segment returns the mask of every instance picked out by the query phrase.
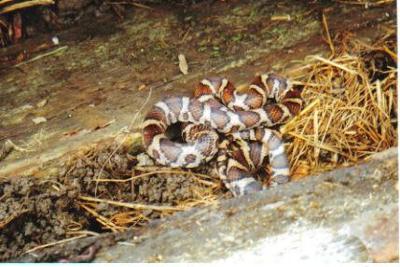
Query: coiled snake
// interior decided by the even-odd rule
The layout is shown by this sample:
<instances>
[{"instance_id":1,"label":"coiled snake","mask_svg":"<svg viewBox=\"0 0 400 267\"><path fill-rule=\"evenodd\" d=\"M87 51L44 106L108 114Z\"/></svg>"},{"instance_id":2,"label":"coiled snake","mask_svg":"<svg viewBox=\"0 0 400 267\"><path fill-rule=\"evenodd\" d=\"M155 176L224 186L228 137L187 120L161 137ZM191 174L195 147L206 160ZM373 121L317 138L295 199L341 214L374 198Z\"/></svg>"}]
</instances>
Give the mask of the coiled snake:
<instances>
[{"instance_id":1,"label":"coiled snake","mask_svg":"<svg viewBox=\"0 0 400 267\"><path fill-rule=\"evenodd\" d=\"M143 126L143 140L147 153L160 164L175 167L193 168L209 161L216 155L218 172L226 187L236 196L251 193L262 189L261 183L256 180L251 173L263 166L268 156L272 170L271 181L272 185L284 183L289 180L289 166L288 161L281 138L276 132L268 128L285 122L299 112L302 106L302 99L298 90L293 89L291 82L280 76L272 73L258 76L244 92L239 92L230 81L224 78L215 77L202 80L194 92L194 97L176 96L168 97L154 105L146 115ZM182 137L184 142L174 142L166 136L167 127L178 122L183 123Z\"/></svg>"}]
</instances>

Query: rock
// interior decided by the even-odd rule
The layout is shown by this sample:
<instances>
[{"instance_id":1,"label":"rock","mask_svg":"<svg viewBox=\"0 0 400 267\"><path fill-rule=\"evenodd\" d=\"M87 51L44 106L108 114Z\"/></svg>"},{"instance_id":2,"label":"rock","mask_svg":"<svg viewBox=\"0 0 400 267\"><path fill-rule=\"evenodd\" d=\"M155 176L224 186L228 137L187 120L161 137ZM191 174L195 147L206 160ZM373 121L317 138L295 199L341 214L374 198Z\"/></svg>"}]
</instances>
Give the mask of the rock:
<instances>
[{"instance_id":1,"label":"rock","mask_svg":"<svg viewBox=\"0 0 400 267\"><path fill-rule=\"evenodd\" d=\"M132 242L138 238L126 241L133 244L129 246L120 244L102 251L97 255L96 262L204 262L231 263L258 263L295 262L306 260L322 263L345 262L390 262L398 260L398 193L396 188L397 180L397 149L393 148L382 153L377 159L352 167L340 169L314 176L300 182L293 182L251 195L220 202L220 205L180 213L155 223L141 235L141 242ZM384 178L377 182L375 175L377 169L381 171Z\"/></svg>"}]
</instances>

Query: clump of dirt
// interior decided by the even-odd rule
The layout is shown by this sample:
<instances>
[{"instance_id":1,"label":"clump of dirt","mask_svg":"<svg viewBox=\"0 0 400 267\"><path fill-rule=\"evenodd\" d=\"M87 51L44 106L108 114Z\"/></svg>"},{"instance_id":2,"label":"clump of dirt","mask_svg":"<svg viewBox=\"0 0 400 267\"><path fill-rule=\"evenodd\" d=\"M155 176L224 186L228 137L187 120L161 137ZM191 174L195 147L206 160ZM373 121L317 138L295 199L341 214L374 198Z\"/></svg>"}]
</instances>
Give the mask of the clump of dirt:
<instances>
[{"instance_id":1,"label":"clump of dirt","mask_svg":"<svg viewBox=\"0 0 400 267\"><path fill-rule=\"evenodd\" d=\"M75 200L79 194L80 189L78 184L69 183L65 185L60 183L55 179L42 180L34 177L15 177L0 181L0 255L0 261L4 261L17 256L37 246L56 241L64 238L70 234L68 229L77 228L86 228L88 224L88 219L80 215L79 208Z\"/></svg>"}]
</instances>

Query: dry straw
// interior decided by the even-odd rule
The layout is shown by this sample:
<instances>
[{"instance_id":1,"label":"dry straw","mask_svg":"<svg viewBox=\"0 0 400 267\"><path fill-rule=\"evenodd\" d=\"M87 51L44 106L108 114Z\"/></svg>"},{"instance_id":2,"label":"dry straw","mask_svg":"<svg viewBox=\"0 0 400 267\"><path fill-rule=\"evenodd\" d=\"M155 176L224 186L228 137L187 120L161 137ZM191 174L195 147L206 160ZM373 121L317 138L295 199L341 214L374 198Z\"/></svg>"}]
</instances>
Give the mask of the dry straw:
<instances>
[{"instance_id":1,"label":"dry straw","mask_svg":"<svg viewBox=\"0 0 400 267\"><path fill-rule=\"evenodd\" d=\"M304 85L302 96L307 106L298 116L281 128L282 133L290 142L287 148L293 172L293 178L297 179L308 174L320 172L345 165L353 164L372 154L397 145L397 113L396 68L389 68L386 72L386 79L371 81L371 69L366 67L367 55L373 53L384 52L396 62L395 52L390 50L386 44L391 39L387 36L388 40L380 40L378 45L370 46L354 40L351 44L343 44L338 53L334 55L329 59L318 56L310 56L305 61L304 67L292 70L291 73L296 73L297 83ZM351 51L346 50L351 46Z\"/></svg>"}]
</instances>

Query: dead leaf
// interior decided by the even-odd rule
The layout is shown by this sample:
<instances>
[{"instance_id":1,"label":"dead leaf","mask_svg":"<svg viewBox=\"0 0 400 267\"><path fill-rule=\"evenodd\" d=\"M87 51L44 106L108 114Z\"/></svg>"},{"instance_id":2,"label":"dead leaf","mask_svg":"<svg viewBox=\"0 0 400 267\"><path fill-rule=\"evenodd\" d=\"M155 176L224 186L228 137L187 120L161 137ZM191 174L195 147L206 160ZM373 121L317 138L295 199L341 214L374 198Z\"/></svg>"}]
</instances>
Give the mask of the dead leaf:
<instances>
[{"instance_id":1,"label":"dead leaf","mask_svg":"<svg viewBox=\"0 0 400 267\"><path fill-rule=\"evenodd\" d=\"M142 84L138 87L138 91L141 91L145 89L146 87L146 85L144 84Z\"/></svg>"},{"instance_id":2,"label":"dead leaf","mask_svg":"<svg viewBox=\"0 0 400 267\"><path fill-rule=\"evenodd\" d=\"M31 120L36 124L38 124L42 123L47 122L47 119L44 117L36 117Z\"/></svg>"},{"instance_id":3,"label":"dead leaf","mask_svg":"<svg viewBox=\"0 0 400 267\"><path fill-rule=\"evenodd\" d=\"M189 74L188 73L188 64L184 55L183 54L179 54L178 56L179 64L179 68L181 72L185 75Z\"/></svg>"},{"instance_id":4,"label":"dead leaf","mask_svg":"<svg viewBox=\"0 0 400 267\"><path fill-rule=\"evenodd\" d=\"M43 107L47 104L48 100L46 99L44 99L42 100L35 105L39 108Z\"/></svg>"},{"instance_id":5,"label":"dead leaf","mask_svg":"<svg viewBox=\"0 0 400 267\"><path fill-rule=\"evenodd\" d=\"M290 15L275 15L277 16L272 16L271 19L271 21L290 21L292 20Z\"/></svg>"}]
</instances>

